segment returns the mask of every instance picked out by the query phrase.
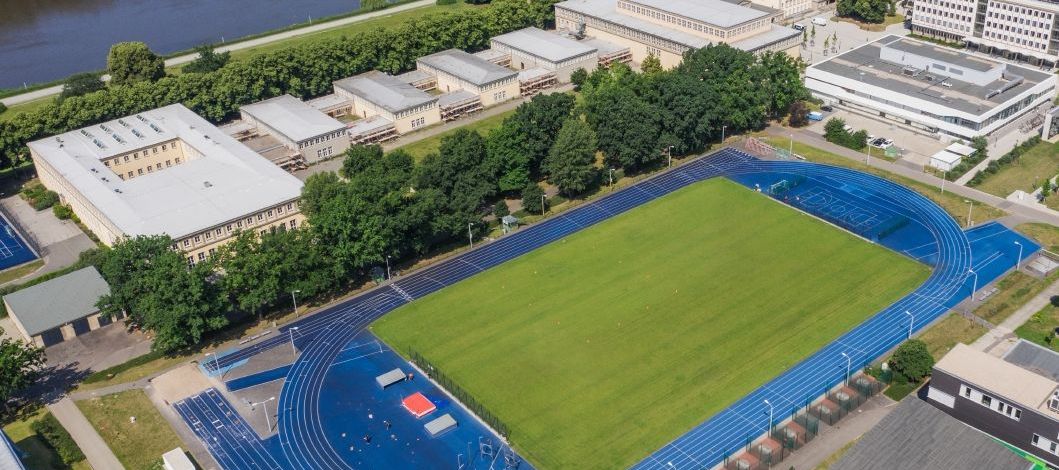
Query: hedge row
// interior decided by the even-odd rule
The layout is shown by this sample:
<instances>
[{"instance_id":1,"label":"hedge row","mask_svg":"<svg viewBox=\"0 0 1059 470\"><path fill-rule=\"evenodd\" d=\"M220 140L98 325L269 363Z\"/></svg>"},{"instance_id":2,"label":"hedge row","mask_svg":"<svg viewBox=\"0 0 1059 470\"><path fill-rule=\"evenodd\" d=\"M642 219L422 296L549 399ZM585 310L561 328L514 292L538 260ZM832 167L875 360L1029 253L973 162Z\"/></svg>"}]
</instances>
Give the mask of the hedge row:
<instances>
[{"instance_id":1,"label":"hedge row","mask_svg":"<svg viewBox=\"0 0 1059 470\"><path fill-rule=\"evenodd\" d=\"M44 414L41 418L31 424L31 429L47 442L49 447L54 449L64 464L69 465L84 460L85 456L69 434L52 414L49 412Z\"/></svg>"},{"instance_id":2,"label":"hedge row","mask_svg":"<svg viewBox=\"0 0 1059 470\"><path fill-rule=\"evenodd\" d=\"M990 162L984 169L979 171L968 181L967 185L971 187L979 185L989 176L995 174L1005 167L1018 161L1021 156L1041 142L1040 136L1034 136L1026 141L1016 146L1006 154L996 160Z\"/></svg>"}]
</instances>

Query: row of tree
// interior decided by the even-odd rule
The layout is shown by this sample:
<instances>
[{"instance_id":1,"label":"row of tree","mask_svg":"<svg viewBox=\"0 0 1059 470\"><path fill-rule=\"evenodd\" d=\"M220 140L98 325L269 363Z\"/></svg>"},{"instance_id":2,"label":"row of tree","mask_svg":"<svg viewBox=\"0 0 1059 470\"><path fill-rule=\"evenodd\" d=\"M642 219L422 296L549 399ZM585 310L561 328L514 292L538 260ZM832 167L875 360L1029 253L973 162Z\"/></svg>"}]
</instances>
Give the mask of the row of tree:
<instances>
[{"instance_id":1,"label":"row of tree","mask_svg":"<svg viewBox=\"0 0 1059 470\"><path fill-rule=\"evenodd\" d=\"M896 9L894 0L838 0L836 6L836 12L838 16L851 18L868 23L883 23L887 15L894 15Z\"/></svg>"},{"instance_id":2,"label":"row of tree","mask_svg":"<svg viewBox=\"0 0 1059 470\"><path fill-rule=\"evenodd\" d=\"M218 122L234 115L240 106L286 93L301 97L317 96L330 91L334 80L375 69L394 73L414 68L415 58L449 48L476 50L487 47L490 37L527 26L545 26L553 21L552 1L496 0L488 7L441 13L409 21L401 25L348 36L320 39L257 55L243 61L232 61L213 71L165 76L158 59L140 46L124 45L115 49L108 61L112 79L110 86L78 96L70 96L30 112L24 112L0 124L0 170L28 155L27 142L99 122L179 102L208 119ZM219 59L215 57L204 69L208 70Z\"/></svg>"}]
</instances>

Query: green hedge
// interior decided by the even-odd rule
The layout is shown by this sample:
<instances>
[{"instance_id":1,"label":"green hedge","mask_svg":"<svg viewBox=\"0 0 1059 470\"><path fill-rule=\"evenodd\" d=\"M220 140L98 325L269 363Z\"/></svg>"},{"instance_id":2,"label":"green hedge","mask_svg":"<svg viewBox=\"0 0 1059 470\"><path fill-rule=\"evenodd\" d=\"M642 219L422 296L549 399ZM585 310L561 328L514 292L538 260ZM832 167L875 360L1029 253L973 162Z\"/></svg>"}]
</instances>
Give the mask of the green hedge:
<instances>
[{"instance_id":1,"label":"green hedge","mask_svg":"<svg viewBox=\"0 0 1059 470\"><path fill-rule=\"evenodd\" d=\"M64 464L69 465L84 460L85 456L69 434L52 414L49 412L44 414L41 418L31 424L31 429L36 433L57 453Z\"/></svg>"},{"instance_id":2,"label":"green hedge","mask_svg":"<svg viewBox=\"0 0 1059 470\"><path fill-rule=\"evenodd\" d=\"M392 73L413 69L416 58L449 48L456 48L473 51L488 47L489 37L528 26L546 26L554 21L553 1L495 0L490 7L441 13L410 21L400 26L299 44L291 47L253 56L247 60L233 62L212 73L170 75L153 82L140 82L109 87L103 90L45 105L34 111L20 114L0 125L0 168L7 167L28 155L27 142L92 124L180 102L207 119L216 122L235 116L240 106L287 93L302 98L329 93L335 80L376 69Z\"/></svg>"},{"instance_id":3,"label":"green hedge","mask_svg":"<svg viewBox=\"0 0 1059 470\"><path fill-rule=\"evenodd\" d=\"M967 183L968 186L974 187L980 184L989 176L997 173L1004 167L1008 166L1018 161L1020 157L1042 141L1039 136L1034 136L1026 141L1016 146L1006 154L996 160L990 162L984 169L977 172Z\"/></svg>"},{"instance_id":4,"label":"green hedge","mask_svg":"<svg viewBox=\"0 0 1059 470\"><path fill-rule=\"evenodd\" d=\"M152 350L152 351L140 356L134 358L121 364L90 374L81 382L87 384L101 382L107 380L113 376L126 371L135 367L143 365L165 356L164 352Z\"/></svg>"}]
</instances>

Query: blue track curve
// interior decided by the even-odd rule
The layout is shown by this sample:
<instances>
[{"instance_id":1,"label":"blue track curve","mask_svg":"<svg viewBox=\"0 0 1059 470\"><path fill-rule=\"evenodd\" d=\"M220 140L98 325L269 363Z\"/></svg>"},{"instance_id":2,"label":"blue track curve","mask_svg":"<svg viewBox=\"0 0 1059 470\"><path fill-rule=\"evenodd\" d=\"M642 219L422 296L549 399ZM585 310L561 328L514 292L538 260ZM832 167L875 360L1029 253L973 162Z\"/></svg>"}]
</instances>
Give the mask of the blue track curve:
<instances>
[{"instance_id":1,"label":"blue track curve","mask_svg":"<svg viewBox=\"0 0 1059 470\"><path fill-rule=\"evenodd\" d=\"M604 220L693 183L719 176L737 177L761 173L783 173L813 179L849 182L883 197L862 202L904 216L926 229L933 236L936 252L929 256L934 271L922 286L766 384L638 463L635 468L710 468L744 445L747 437L764 434L768 424L764 399L775 404L777 418L844 379L847 362L841 353L848 353L856 367L875 359L905 338L909 324L906 311L914 313L916 331L944 314L950 306L971 294L965 286L973 260L967 235L945 211L918 193L886 180L848 169L810 163L761 161L733 149L724 149L709 157L697 160L677 169L651 178L482 246L396 280L292 325L299 327L294 338L301 346L302 354L292 366L279 398L278 441L281 450L276 457L281 468L332 469L352 468L332 446L321 421L319 396L328 368L348 342L373 321L393 309ZM288 325L278 335L221 358L216 366L223 368L290 340ZM262 462L261 468L273 468L270 463ZM215 368L212 360L204 367Z\"/></svg>"}]
</instances>

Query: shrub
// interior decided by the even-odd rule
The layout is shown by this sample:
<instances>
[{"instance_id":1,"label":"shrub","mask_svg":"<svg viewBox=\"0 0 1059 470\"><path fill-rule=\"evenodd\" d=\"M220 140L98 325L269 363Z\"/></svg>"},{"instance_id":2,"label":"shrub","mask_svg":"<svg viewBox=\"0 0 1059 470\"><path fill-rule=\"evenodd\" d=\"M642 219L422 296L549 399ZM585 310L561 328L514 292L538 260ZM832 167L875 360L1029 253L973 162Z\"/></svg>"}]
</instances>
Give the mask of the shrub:
<instances>
[{"instance_id":1,"label":"shrub","mask_svg":"<svg viewBox=\"0 0 1059 470\"><path fill-rule=\"evenodd\" d=\"M58 202L59 198L57 193L46 189L43 185L36 184L27 185L23 188L21 193L23 197L35 210L40 211L51 207Z\"/></svg>"},{"instance_id":2,"label":"shrub","mask_svg":"<svg viewBox=\"0 0 1059 470\"><path fill-rule=\"evenodd\" d=\"M0 102L0 115L8 109L6 105L4 103Z\"/></svg>"},{"instance_id":3,"label":"shrub","mask_svg":"<svg viewBox=\"0 0 1059 470\"><path fill-rule=\"evenodd\" d=\"M72 209L68 206L60 204L52 205L53 214L59 219L64 220L72 219L73 213Z\"/></svg>"},{"instance_id":4,"label":"shrub","mask_svg":"<svg viewBox=\"0 0 1059 470\"><path fill-rule=\"evenodd\" d=\"M43 415L42 418L36 421L31 424L31 429L41 437L51 448L55 450L64 464L69 465L84 460L85 456L69 434L50 412Z\"/></svg>"},{"instance_id":5,"label":"shrub","mask_svg":"<svg viewBox=\"0 0 1059 470\"><path fill-rule=\"evenodd\" d=\"M505 200L502 199L496 203L493 209L493 214L498 220L505 216L509 215L510 213Z\"/></svg>"}]
</instances>

